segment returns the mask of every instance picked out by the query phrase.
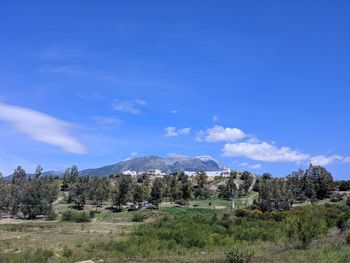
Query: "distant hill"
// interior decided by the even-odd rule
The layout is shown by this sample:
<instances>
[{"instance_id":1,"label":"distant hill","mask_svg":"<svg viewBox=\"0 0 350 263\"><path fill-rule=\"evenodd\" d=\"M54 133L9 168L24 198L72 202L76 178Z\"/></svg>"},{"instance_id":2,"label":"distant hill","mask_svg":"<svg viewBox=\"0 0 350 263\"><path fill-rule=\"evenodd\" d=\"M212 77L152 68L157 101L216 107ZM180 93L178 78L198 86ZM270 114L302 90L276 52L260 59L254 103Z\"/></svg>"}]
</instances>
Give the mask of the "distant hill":
<instances>
[{"instance_id":1,"label":"distant hill","mask_svg":"<svg viewBox=\"0 0 350 263\"><path fill-rule=\"evenodd\" d=\"M146 171L149 169L158 169L162 171L167 173L183 171L217 171L222 169L223 165L211 157L207 156L190 157L179 155L173 155L168 157L163 158L156 156L148 156L135 158L99 168L88 169L80 171L80 175L86 176L90 175L101 176L107 176L113 174L120 173L127 170L138 171L136 172Z\"/></svg>"},{"instance_id":2,"label":"distant hill","mask_svg":"<svg viewBox=\"0 0 350 263\"><path fill-rule=\"evenodd\" d=\"M190 157L181 155L171 155L171 156L164 158L157 156L148 156L135 158L116 163L116 164L109 165L98 168L87 169L80 171L80 175L85 176L107 176L111 174L121 173L121 172L129 170L140 172L142 171L146 171L150 169L158 169L162 171L167 173L185 171L217 171L222 169L223 165L211 157L207 156ZM47 171L42 173L42 175L47 175L63 177L64 171ZM5 177L6 180L11 180L12 175ZM35 174L27 174L27 176L32 176Z\"/></svg>"}]
</instances>

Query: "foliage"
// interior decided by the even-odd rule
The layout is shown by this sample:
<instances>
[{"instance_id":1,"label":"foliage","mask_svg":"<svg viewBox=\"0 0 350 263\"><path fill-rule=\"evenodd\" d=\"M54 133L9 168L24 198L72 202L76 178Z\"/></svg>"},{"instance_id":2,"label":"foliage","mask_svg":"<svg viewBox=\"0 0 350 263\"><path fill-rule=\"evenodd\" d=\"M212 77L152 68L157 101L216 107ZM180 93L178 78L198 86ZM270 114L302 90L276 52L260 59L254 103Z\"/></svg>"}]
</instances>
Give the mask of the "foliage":
<instances>
[{"instance_id":1,"label":"foliage","mask_svg":"<svg viewBox=\"0 0 350 263\"><path fill-rule=\"evenodd\" d=\"M164 188L164 184L162 179L160 178L155 178L155 179L152 185L151 196L151 201L154 205L158 206L161 201L162 196L163 198Z\"/></svg>"},{"instance_id":2,"label":"foliage","mask_svg":"<svg viewBox=\"0 0 350 263\"><path fill-rule=\"evenodd\" d=\"M81 211L65 210L62 214L61 220L64 221L75 222L77 223L90 222L90 217L88 213Z\"/></svg>"},{"instance_id":3,"label":"foliage","mask_svg":"<svg viewBox=\"0 0 350 263\"><path fill-rule=\"evenodd\" d=\"M303 249L307 248L312 241L314 239L325 233L327 229L326 226L326 222L323 214L318 207L314 206L310 206L303 209L298 209L289 214L286 218L286 233L289 240L293 245L294 247Z\"/></svg>"},{"instance_id":4,"label":"foliage","mask_svg":"<svg viewBox=\"0 0 350 263\"><path fill-rule=\"evenodd\" d=\"M139 212L135 212L132 217L132 221L135 222L143 222L146 218L147 220L147 214L145 213Z\"/></svg>"},{"instance_id":5,"label":"foliage","mask_svg":"<svg viewBox=\"0 0 350 263\"><path fill-rule=\"evenodd\" d=\"M236 247L233 247L227 252L226 257L228 263L246 263L250 262L251 258L253 255L253 253L249 252L246 250L241 249L235 246Z\"/></svg>"},{"instance_id":6,"label":"foliage","mask_svg":"<svg viewBox=\"0 0 350 263\"><path fill-rule=\"evenodd\" d=\"M282 222L250 220L245 218L232 218L229 216L224 216L217 211L209 209L170 208L160 210L161 217L152 223L139 225L133 234L125 239L117 241L99 242L93 243L93 249L111 251L114 255L121 256L153 256L165 254L183 254L192 251L196 251L200 250L211 251L215 249L224 250L235 245L236 243L245 241L264 240L274 241L280 238L282 226Z\"/></svg>"},{"instance_id":7,"label":"foliage","mask_svg":"<svg viewBox=\"0 0 350 263\"><path fill-rule=\"evenodd\" d=\"M223 185L219 186L219 197L222 198L229 199L229 200L233 198L237 190L236 185L234 181L235 180L237 176L237 172L231 172L229 176L225 185Z\"/></svg>"}]
</instances>

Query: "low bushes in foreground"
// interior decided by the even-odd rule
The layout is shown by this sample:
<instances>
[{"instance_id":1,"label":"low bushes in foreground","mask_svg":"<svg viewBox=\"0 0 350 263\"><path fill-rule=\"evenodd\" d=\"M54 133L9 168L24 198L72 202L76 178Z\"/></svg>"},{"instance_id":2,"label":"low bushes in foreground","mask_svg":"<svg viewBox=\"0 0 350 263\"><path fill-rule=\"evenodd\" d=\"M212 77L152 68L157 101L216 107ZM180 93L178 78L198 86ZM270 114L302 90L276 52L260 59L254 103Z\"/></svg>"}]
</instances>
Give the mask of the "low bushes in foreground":
<instances>
[{"instance_id":1,"label":"low bushes in foreground","mask_svg":"<svg viewBox=\"0 0 350 263\"><path fill-rule=\"evenodd\" d=\"M219 250L224 252L237 244L242 244L261 240L273 242L279 240L282 232L282 222L271 221L253 220L245 218L237 218L230 214L217 211L200 209L173 208L161 210L162 217L152 223L139 225L131 236L123 240L98 242L91 243L89 249L93 251L96 250L111 251L114 255L127 257L136 256L180 255L199 251L209 251Z\"/></svg>"}]
</instances>

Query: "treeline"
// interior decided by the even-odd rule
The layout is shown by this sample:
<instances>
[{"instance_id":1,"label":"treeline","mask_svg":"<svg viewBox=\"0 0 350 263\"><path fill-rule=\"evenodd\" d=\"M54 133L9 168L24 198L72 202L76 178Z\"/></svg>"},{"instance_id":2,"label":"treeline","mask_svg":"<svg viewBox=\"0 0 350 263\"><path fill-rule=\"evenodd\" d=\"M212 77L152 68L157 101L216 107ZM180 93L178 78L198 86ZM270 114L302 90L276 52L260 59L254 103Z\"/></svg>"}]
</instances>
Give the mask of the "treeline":
<instances>
[{"instance_id":1,"label":"treeline","mask_svg":"<svg viewBox=\"0 0 350 263\"><path fill-rule=\"evenodd\" d=\"M2 178L0 181L0 212L6 214L13 216L20 216L29 219L34 219L39 215L43 215L50 216L54 213L52 209L52 202L57 198L59 182L52 177L46 176L41 176L42 168L38 165L34 177L27 177L25 170L20 165L14 172L10 183L6 183Z\"/></svg>"},{"instance_id":2,"label":"treeline","mask_svg":"<svg viewBox=\"0 0 350 263\"><path fill-rule=\"evenodd\" d=\"M74 208L82 209L88 201L95 205L96 209L105 201L111 200L114 208L120 210L128 203L132 203L138 207L144 206L145 201L157 206L163 198L168 198L175 202L185 203L193 197L192 188L192 184L188 176L183 173L178 173L151 180L148 176L144 176L135 178L129 175L119 174L115 176L106 177L86 176L80 176L76 165L71 168L67 169L64 174L61 190L68 192L67 202L72 204Z\"/></svg>"},{"instance_id":3,"label":"treeline","mask_svg":"<svg viewBox=\"0 0 350 263\"><path fill-rule=\"evenodd\" d=\"M279 210L287 210L291 208L293 203L309 201L314 202L318 200L321 200L329 196L332 190L334 190L334 183L332 175L324 167L310 165L308 169L294 172L285 178L274 178L263 176L258 180L254 188L259 194L259 200L253 203L253 208L258 208L263 211L270 211L274 209Z\"/></svg>"}]
</instances>

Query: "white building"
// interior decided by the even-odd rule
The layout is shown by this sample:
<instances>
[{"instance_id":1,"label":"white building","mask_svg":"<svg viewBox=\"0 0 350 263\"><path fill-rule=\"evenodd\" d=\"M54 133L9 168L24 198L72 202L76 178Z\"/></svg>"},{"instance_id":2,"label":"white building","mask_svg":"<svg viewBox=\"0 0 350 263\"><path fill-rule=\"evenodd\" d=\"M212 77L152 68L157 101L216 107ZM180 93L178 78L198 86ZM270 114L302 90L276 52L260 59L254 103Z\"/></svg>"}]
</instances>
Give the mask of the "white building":
<instances>
[{"instance_id":1,"label":"white building","mask_svg":"<svg viewBox=\"0 0 350 263\"><path fill-rule=\"evenodd\" d=\"M127 170L128 171L123 171L122 174L125 175L132 175L130 176L135 177L139 174L135 171Z\"/></svg>"},{"instance_id":2,"label":"white building","mask_svg":"<svg viewBox=\"0 0 350 263\"><path fill-rule=\"evenodd\" d=\"M229 176L231 171L231 169L226 167L225 166L222 170L218 171L205 171L205 173L206 173L208 177L224 176ZM191 177L191 176L195 176L197 172L191 171L184 171L185 174Z\"/></svg>"},{"instance_id":3,"label":"white building","mask_svg":"<svg viewBox=\"0 0 350 263\"><path fill-rule=\"evenodd\" d=\"M148 175L156 177L162 177L165 175L164 172L163 174L161 170L157 169L149 169L147 172Z\"/></svg>"}]
</instances>

